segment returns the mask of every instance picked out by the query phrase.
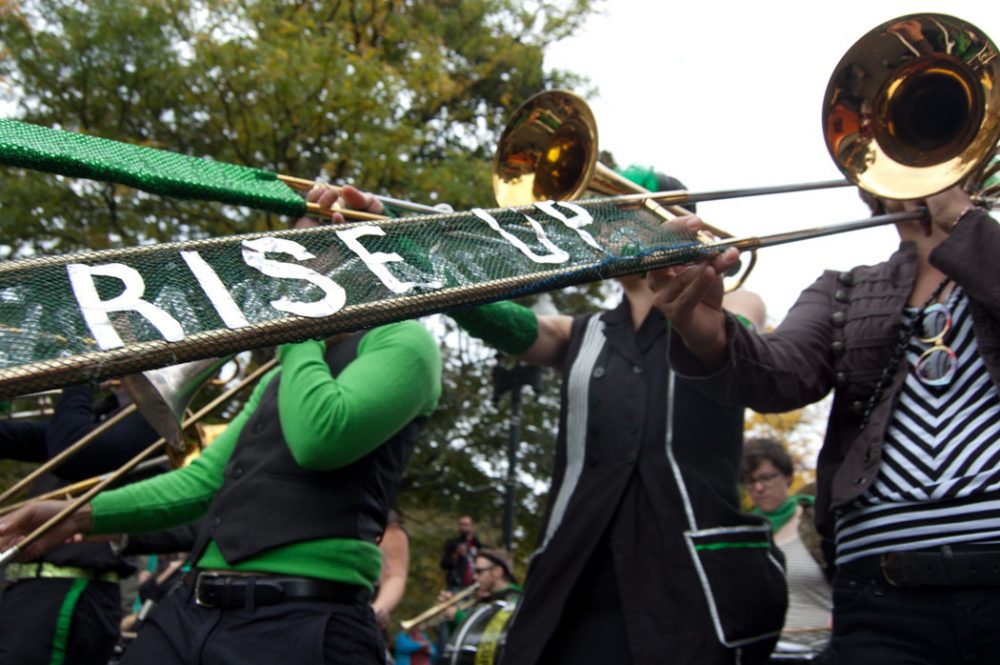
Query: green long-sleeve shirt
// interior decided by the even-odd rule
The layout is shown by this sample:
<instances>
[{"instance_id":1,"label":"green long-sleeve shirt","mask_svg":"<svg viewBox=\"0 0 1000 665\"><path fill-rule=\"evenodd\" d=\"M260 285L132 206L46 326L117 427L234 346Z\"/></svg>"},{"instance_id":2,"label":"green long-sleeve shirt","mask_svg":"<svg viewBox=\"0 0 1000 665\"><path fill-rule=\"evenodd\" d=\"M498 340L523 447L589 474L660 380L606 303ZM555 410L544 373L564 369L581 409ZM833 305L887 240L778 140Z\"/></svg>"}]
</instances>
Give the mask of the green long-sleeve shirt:
<instances>
[{"instance_id":1,"label":"green long-sleeve shirt","mask_svg":"<svg viewBox=\"0 0 1000 665\"><path fill-rule=\"evenodd\" d=\"M258 406L266 386L281 372L283 376L277 402L282 430L293 457L304 469L325 470L343 467L371 452L414 418L431 415L441 394L441 363L439 350L431 334L419 322L407 321L374 328L361 339L356 358L335 378L324 361L325 343L312 340L279 347L280 367L265 376L229 427L189 466L97 496L93 501L93 533L141 532L159 530L196 520L204 514L223 481L223 473L244 425ZM200 568L241 570L322 578L371 587L380 575L381 556L377 546L361 540L340 538L298 542L269 550L236 565L228 563L212 541L197 563Z\"/></svg>"}]
</instances>

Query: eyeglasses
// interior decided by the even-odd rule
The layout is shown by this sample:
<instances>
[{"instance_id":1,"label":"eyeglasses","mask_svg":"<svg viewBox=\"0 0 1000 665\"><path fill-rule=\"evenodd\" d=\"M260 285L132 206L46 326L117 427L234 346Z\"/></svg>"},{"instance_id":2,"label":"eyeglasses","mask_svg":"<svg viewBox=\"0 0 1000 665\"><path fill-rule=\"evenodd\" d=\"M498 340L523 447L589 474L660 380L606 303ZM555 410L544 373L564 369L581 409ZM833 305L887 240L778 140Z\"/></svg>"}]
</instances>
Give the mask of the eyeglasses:
<instances>
[{"instance_id":1,"label":"eyeglasses","mask_svg":"<svg viewBox=\"0 0 1000 665\"><path fill-rule=\"evenodd\" d=\"M743 481L744 485L749 488L753 487L758 484L765 486L769 486L777 479L783 476L783 475L780 471L749 478Z\"/></svg>"},{"instance_id":2,"label":"eyeglasses","mask_svg":"<svg viewBox=\"0 0 1000 665\"><path fill-rule=\"evenodd\" d=\"M478 575L483 574L491 571L497 567L496 565L480 568L473 568L473 574Z\"/></svg>"},{"instance_id":3,"label":"eyeglasses","mask_svg":"<svg viewBox=\"0 0 1000 665\"><path fill-rule=\"evenodd\" d=\"M920 315L921 319L917 328L917 336L920 341L931 346L920 355L915 364L914 373L921 382L930 386L941 386L949 384L956 373L958 364L956 353L944 343L944 339L952 327L952 318L950 312L944 304L936 303L923 309Z\"/></svg>"}]
</instances>

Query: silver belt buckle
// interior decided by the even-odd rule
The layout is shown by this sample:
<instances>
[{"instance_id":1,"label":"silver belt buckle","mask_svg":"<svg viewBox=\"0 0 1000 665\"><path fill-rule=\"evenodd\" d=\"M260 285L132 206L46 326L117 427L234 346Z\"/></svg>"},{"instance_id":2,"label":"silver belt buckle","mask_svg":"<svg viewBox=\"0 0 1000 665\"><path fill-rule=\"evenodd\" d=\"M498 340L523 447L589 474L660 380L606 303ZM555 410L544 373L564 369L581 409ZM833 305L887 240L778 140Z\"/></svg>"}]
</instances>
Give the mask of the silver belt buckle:
<instances>
[{"instance_id":1,"label":"silver belt buckle","mask_svg":"<svg viewBox=\"0 0 1000 665\"><path fill-rule=\"evenodd\" d=\"M201 601L202 581L205 579L217 579L221 577L220 573L202 571L198 573L195 579L194 590L194 598L196 605L208 608L212 608L215 606Z\"/></svg>"}]
</instances>

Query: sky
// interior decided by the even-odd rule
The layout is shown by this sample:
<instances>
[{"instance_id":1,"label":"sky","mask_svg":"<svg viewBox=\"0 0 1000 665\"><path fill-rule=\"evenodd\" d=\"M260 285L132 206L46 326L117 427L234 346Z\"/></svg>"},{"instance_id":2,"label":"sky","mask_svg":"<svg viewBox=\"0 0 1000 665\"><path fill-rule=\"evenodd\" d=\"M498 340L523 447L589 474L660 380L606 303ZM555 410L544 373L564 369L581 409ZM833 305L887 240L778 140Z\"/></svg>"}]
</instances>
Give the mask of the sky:
<instances>
[{"instance_id":1,"label":"sky","mask_svg":"<svg viewBox=\"0 0 1000 665\"><path fill-rule=\"evenodd\" d=\"M590 18L580 33L552 46L547 53L545 67L570 70L587 76L599 93L585 96L597 120L600 148L611 151L620 165L641 164L679 177L692 192L777 185L837 179L842 177L826 149L821 129L821 107L830 74L853 43L880 24L899 16L916 13L946 13L974 24L997 42L1000 38L1000 3L993 0L955 0L917 3L892 0L842 0L835 3L775 1L770 2L609 0L601 14ZM889 226L759 250L758 264L746 284L765 299L770 324L778 324L799 294L824 268L843 269L884 260L899 245L895 228ZM855 220L869 216L853 188L836 189L699 204L699 213L706 221L738 237L763 235Z\"/></svg>"}]
</instances>

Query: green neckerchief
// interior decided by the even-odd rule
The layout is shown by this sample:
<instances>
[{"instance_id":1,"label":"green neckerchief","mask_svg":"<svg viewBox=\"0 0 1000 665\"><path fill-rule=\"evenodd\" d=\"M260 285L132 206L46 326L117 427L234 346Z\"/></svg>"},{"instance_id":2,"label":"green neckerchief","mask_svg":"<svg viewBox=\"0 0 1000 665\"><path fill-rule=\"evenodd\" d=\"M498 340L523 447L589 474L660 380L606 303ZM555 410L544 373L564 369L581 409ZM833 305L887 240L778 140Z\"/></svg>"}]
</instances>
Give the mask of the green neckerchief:
<instances>
[{"instance_id":1,"label":"green neckerchief","mask_svg":"<svg viewBox=\"0 0 1000 665\"><path fill-rule=\"evenodd\" d=\"M755 514L765 516L771 524L772 530L776 534L792 518L799 503L805 502L811 505L814 501L814 497L807 495L793 495L788 498L784 504L774 511L770 512L765 512L754 506L751 512Z\"/></svg>"}]
</instances>

